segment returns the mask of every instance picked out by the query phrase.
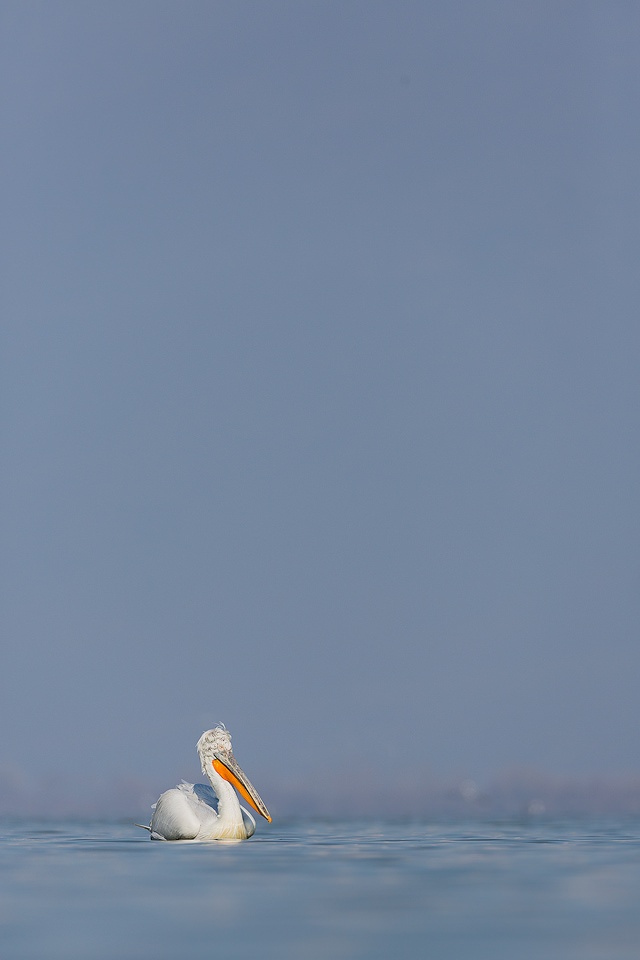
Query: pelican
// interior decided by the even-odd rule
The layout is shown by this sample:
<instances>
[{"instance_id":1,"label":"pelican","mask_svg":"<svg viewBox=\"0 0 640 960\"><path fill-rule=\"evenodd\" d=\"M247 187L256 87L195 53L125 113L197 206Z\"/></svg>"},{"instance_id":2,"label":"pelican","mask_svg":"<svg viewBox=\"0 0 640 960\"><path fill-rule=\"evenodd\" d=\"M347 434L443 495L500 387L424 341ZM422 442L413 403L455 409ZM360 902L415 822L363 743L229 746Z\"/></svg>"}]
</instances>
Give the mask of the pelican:
<instances>
[{"instance_id":1,"label":"pelican","mask_svg":"<svg viewBox=\"0 0 640 960\"><path fill-rule=\"evenodd\" d=\"M183 783L163 793L153 807L153 815L148 829L152 840L244 840L254 835L256 823L249 811L241 807L234 787L255 810L270 823L271 818L263 801L236 761L231 748L231 735L222 723L215 728L204 732L197 744L202 770L211 785Z\"/></svg>"}]
</instances>

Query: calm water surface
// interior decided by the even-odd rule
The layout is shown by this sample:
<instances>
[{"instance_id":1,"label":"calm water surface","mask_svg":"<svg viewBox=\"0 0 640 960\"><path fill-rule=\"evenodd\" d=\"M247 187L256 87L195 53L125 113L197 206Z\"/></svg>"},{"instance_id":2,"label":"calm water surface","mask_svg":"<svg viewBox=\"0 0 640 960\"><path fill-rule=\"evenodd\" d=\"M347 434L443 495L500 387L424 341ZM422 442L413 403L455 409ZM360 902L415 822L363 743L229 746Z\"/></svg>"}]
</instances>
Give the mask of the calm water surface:
<instances>
[{"instance_id":1,"label":"calm water surface","mask_svg":"<svg viewBox=\"0 0 640 960\"><path fill-rule=\"evenodd\" d=\"M490 958L494 960L635 960L640 957L640 822L374 823L287 822L261 827L257 836L243 843L154 843L131 824L119 822L2 823L0 835L0 949L4 960L131 960L175 958L186 955L254 960L324 958Z\"/></svg>"}]
</instances>

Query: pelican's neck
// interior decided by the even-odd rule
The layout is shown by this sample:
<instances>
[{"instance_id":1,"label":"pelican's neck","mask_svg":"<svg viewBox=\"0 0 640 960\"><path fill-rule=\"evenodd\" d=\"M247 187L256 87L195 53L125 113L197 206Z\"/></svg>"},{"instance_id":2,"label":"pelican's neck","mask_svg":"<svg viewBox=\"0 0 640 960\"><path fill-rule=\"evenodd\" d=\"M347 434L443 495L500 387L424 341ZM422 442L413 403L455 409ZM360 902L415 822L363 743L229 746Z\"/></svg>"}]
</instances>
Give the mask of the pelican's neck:
<instances>
[{"instance_id":1,"label":"pelican's neck","mask_svg":"<svg viewBox=\"0 0 640 960\"><path fill-rule=\"evenodd\" d=\"M246 839L247 833L237 794L232 786L218 774L211 763L207 763L205 772L214 792L218 798L218 823L229 831L229 838Z\"/></svg>"}]
</instances>

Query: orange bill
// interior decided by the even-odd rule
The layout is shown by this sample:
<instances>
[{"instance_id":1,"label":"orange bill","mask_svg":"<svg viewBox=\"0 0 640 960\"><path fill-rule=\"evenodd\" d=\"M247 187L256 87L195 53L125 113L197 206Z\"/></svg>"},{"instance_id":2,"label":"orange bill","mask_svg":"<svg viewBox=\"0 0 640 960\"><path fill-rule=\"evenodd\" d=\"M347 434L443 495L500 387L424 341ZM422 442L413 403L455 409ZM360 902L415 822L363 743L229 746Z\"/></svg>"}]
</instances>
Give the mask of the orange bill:
<instances>
[{"instance_id":1,"label":"orange bill","mask_svg":"<svg viewBox=\"0 0 640 960\"><path fill-rule=\"evenodd\" d=\"M237 764L233 759L229 758L228 764L215 757L212 762L217 773L225 780L230 783L255 810L269 822L271 822L271 818L266 807L253 787ZM235 767L235 771L231 768L231 764Z\"/></svg>"}]
</instances>

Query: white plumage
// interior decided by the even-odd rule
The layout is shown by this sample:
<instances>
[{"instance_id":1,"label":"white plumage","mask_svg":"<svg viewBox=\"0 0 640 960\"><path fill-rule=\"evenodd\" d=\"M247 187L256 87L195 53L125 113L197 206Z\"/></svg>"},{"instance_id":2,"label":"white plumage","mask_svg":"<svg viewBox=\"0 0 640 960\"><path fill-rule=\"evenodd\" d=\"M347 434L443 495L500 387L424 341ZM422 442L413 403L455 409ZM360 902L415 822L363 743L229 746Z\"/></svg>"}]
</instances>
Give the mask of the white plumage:
<instances>
[{"instance_id":1,"label":"white plumage","mask_svg":"<svg viewBox=\"0 0 640 960\"><path fill-rule=\"evenodd\" d=\"M235 760L231 748L231 737L223 724L203 734L197 745L203 773L207 776L210 785L183 783L163 793L155 804L149 829L152 840L246 840L254 834L256 825L254 818L246 809L240 806L234 787L239 790L248 802L267 820L271 820L266 807L254 788Z\"/></svg>"},{"instance_id":2,"label":"white plumage","mask_svg":"<svg viewBox=\"0 0 640 960\"><path fill-rule=\"evenodd\" d=\"M255 820L248 811L239 804L233 788L229 787L242 816L230 818L219 813L219 800L211 786L203 784L191 784L183 781L180 785L163 793L152 809L154 810L150 826L151 838L159 840L247 839L255 833Z\"/></svg>"}]
</instances>

